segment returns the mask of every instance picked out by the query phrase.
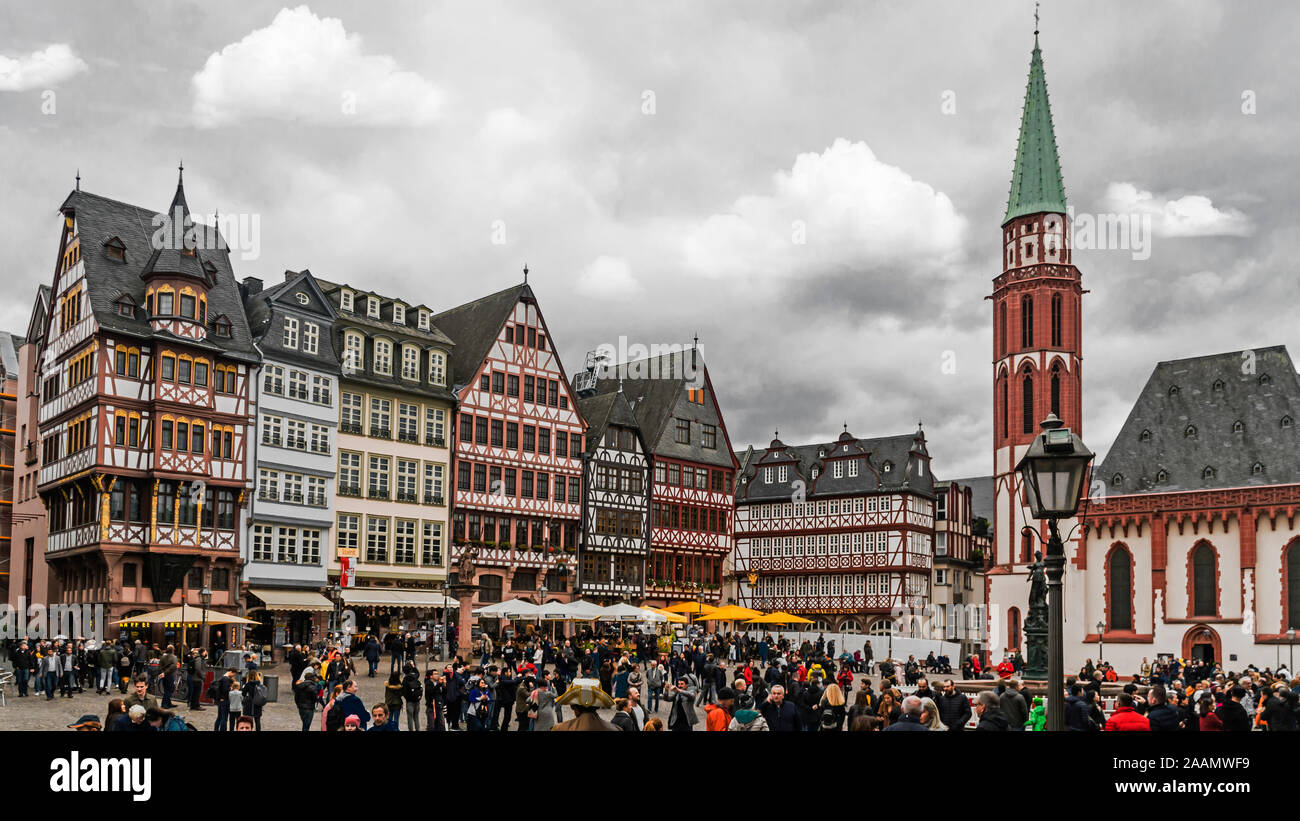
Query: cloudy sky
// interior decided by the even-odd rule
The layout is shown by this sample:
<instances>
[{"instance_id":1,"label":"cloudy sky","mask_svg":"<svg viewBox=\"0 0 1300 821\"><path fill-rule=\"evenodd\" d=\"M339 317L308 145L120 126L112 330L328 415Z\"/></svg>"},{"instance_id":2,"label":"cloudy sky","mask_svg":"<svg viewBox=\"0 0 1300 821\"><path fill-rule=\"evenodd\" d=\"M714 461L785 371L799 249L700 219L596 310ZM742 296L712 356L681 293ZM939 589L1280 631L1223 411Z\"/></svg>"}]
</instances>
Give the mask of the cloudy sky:
<instances>
[{"instance_id":1,"label":"cloudy sky","mask_svg":"<svg viewBox=\"0 0 1300 821\"><path fill-rule=\"evenodd\" d=\"M56 211L80 167L84 190L162 210L170 200L182 157L191 208L244 220L235 271L275 282L290 267L445 308L518 282L524 262L570 372L599 344L682 342L699 333L735 447L766 443L776 428L788 443L832 438L844 421L859 436L909 432L923 419L939 475L954 477L991 471L991 280L999 271L999 237L1032 42L1032 2L1001 3L511 3L217 3L93 2L0 7L0 247L5 248L0 326L23 333L37 284L51 282L58 232ZM1294 155L1300 117L1294 86L1299 8L1261 3L1078 3L1044 2L1041 39L1067 191L1077 213L1133 215L1151 226L1123 249L1078 250L1085 288L1085 439L1104 453L1156 361L1282 343L1300 353L1297 202Z\"/></svg>"}]
</instances>

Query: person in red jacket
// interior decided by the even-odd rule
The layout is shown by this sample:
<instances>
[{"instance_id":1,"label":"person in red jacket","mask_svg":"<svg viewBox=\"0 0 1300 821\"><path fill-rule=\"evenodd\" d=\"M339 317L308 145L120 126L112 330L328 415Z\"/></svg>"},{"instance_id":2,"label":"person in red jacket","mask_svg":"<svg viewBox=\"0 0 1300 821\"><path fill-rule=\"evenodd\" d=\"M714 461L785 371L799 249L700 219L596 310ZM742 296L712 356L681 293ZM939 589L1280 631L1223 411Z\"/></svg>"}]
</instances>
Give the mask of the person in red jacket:
<instances>
[{"instance_id":1,"label":"person in red jacket","mask_svg":"<svg viewBox=\"0 0 1300 821\"><path fill-rule=\"evenodd\" d=\"M852 693L853 678L853 674L849 669L847 663L841 667L840 671L836 677L836 681L844 693Z\"/></svg>"},{"instance_id":2,"label":"person in red jacket","mask_svg":"<svg viewBox=\"0 0 1300 821\"><path fill-rule=\"evenodd\" d=\"M996 668L1000 679L1009 679L1014 675L1015 671L1014 665L1009 658L1005 658Z\"/></svg>"},{"instance_id":3,"label":"person in red jacket","mask_svg":"<svg viewBox=\"0 0 1300 821\"><path fill-rule=\"evenodd\" d=\"M1105 731L1150 731L1148 719L1134 710L1134 697L1128 693L1121 693L1117 698L1117 708L1106 722Z\"/></svg>"}]
</instances>

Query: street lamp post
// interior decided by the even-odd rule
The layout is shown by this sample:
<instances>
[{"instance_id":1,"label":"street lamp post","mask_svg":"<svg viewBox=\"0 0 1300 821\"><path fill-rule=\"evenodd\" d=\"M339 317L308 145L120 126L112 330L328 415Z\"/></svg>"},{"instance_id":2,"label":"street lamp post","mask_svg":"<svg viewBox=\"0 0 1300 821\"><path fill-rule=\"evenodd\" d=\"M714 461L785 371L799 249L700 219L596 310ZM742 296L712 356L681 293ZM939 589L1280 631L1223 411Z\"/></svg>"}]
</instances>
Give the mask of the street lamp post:
<instances>
[{"instance_id":1,"label":"street lamp post","mask_svg":"<svg viewBox=\"0 0 1300 821\"><path fill-rule=\"evenodd\" d=\"M1071 518L1076 515L1082 493L1085 475L1094 455L1053 413L1041 423L1042 432L1036 436L1017 466L1032 518L1047 521L1050 533L1043 567L1046 577L1046 592L1048 607L1047 730L1054 731L1064 730L1063 576L1065 569L1064 547L1058 528L1058 520ZM1035 594L1031 591L1031 612Z\"/></svg>"},{"instance_id":2,"label":"street lamp post","mask_svg":"<svg viewBox=\"0 0 1300 821\"><path fill-rule=\"evenodd\" d=\"M212 590L205 585L200 592L200 597L202 605L202 622L200 638L200 647L208 648L207 633L207 613L212 597Z\"/></svg>"},{"instance_id":3,"label":"street lamp post","mask_svg":"<svg viewBox=\"0 0 1300 821\"><path fill-rule=\"evenodd\" d=\"M1098 666L1100 666L1104 659L1104 622L1098 620L1096 626L1098 637L1098 643L1099 647L1098 654Z\"/></svg>"},{"instance_id":4,"label":"street lamp post","mask_svg":"<svg viewBox=\"0 0 1300 821\"><path fill-rule=\"evenodd\" d=\"M1295 676L1294 659L1294 645L1296 634L1296 628L1290 628L1287 632L1289 647L1289 663L1288 667L1289 671L1293 677Z\"/></svg>"}]
</instances>

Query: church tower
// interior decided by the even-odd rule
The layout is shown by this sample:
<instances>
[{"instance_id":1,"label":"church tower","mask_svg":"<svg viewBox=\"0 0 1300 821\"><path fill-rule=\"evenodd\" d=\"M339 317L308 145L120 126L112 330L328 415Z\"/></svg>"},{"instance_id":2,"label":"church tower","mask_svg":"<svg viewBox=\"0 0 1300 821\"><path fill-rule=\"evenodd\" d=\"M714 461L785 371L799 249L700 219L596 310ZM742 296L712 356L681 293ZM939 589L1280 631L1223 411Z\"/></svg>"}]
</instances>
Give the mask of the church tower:
<instances>
[{"instance_id":1,"label":"church tower","mask_svg":"<svg viewBox=\"0 0 1300 821\"><path fill-rule=\"evenodd\" d=\"M1014 468L1049 413L1054 413L1071 429L1081 434L1081 274L1073 264L1069 220L1041 53L1036 32L1008 201L1002 224L1002 271L993 281L994 360L994 460L996 523L989 601L1005 610L1004 641L989 649L996 655L1004 647L1019 647L1020 614L1011 605L1025 600L1024 568L1040 543L1020 530L1026 524L1039 525L1027 517ZM998 576L1011 575L1000 583Z\"/></svg>"}]
</instances>

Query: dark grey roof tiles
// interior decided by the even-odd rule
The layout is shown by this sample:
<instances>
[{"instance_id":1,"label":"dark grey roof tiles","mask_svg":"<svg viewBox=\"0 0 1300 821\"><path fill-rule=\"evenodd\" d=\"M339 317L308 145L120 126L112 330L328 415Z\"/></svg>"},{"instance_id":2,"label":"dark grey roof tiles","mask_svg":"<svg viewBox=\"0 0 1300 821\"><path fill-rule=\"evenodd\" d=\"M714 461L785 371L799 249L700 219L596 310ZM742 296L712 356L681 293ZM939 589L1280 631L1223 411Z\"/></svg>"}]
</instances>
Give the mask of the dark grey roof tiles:
<instances>
[{"instance_id":1,"label":"dark grey roof tiles","mask_svg":"<svg viewBox=\"0 0 1300 821\"><path fill-rule=\"evenodd\" d=\"M140 277L155 253L151 239L155 231L154 220L158 212L82 191L72 191L60 208L62 213L75 216L78 232L86 241L82 249L82 260L85 267L90 303L100 329L119 332L138 338L149 338L155 335L143 311L137 310L133 318L119 314L115 302L124 293L130 295L137 305L144 305L145 281ZM231 338L221 338L216 347L234 358L255 362L257 358L227 250L202 250L197 262L209 261L214 269L212 286L208 291L208 317L213 318L223 314L231 321ZM126 246L125 262L109 258L102 241L115 236ZM178 344L192 344L192 340L180 340Z\"/></svg>"},{"instance_id":2,"label":"dark grey roof tiles","mask_svg":"<svg viewBox=\"0 0 1300 821\"><path fill-rule=\"evenodd\" d=\"M924 453L924 444L918 440L918 433L863 439L856 438L846 432L831 443L792 446L773 440L774 447L755 452L743 473L748 480L737 496L747 501L785 501L799 488L793 482L801 480L806 498L886 491L911 491L924 495L933 495L933 478L927 468L922 476L919 466L922 460L908 457L911 452ZM833 463L838 455L866 459L855 477L846 467L839 478L834 476ZM788 467L787 483L761 481L763 468L782 466Z\"/></svg>"},{"instance_id":3,"label":"dark grey roof tiles","mask_svg":"<svg viewBox=\"0 0 1300 821\"><path fill-rule=\"evenodd\" d=\"M1184 491L1300 482L1300 378L1285 346L1275 346L1246 352L1238 351L1158 363L1112 446L1093 477L1105 483L1107 494Z\"/></svg>"},{"instance_id":4,"label":"dark grey roof tiles","mask_svg":"<svg viewBox=\"0 0 1300 821\"><path fill-rule=\"evenodd\" d=\"M506 321L521 298L534 299L533 292L527 284L522 283L434 315L433 322L456 342L451 358L452 384L458 387L466 384L486 358Z\"/></svg>"}]
</instances>

